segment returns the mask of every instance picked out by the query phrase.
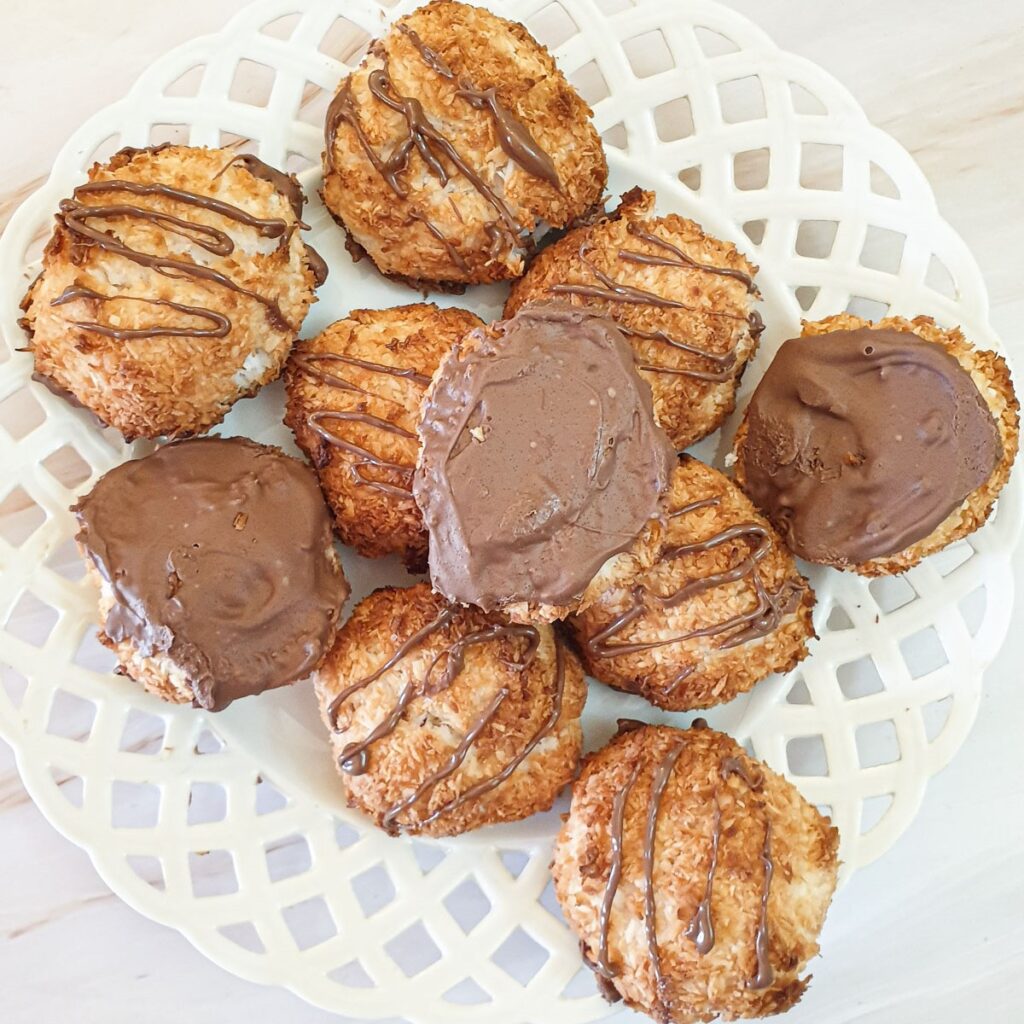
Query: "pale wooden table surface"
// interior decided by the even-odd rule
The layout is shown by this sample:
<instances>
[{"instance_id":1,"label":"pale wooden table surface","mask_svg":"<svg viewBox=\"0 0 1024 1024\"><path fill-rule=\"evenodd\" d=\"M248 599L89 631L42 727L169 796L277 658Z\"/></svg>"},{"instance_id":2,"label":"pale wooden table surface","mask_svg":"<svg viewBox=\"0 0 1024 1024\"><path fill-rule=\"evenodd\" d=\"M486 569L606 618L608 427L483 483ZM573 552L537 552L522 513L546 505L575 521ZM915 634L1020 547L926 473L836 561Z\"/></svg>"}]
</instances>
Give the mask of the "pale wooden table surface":
<instances>
[{"instance_id":1,"label":"pale wooden table surface","mask_svg":"<svg viewBox=\"0 0 1024 1024\"><path fill-rule=\"evenodd\" d=\"M815 982L804 1004L784 1020L820 1024L1016 1024L1024 1019L1024 884L1024 747L1019 738L1024 719L1024 631L1016 630L989 674L978 724L953 766L931 783L922 812L901 842L880 862L857 875L835 904L822 939L826 955L814 965ZM965 4L958 0L815 0L731 0L731 5L763 26L779 43L826 66L855 93L871 119L910 149L933 184L942 211L973 249L989 284L993 321L1020 369L1024 364L1024 257L1017 237L1024 223L1024 78L1019 55L1024 46L1024 10L1018 0ZM211 965L179 935L137 916L107 890L84 855L51 830L21 788L10 751L0 742L0 1020L8 1024L129 1024L236 1024L265 1021L316 1024L336 1019L282 991L242 982ZM219 28L244 0L176 0L168 5L126 0L39 0L18 4L0 4L0 138L0 224L45 175L60 144L85 116L119 97L149 61L180 41ZM1024 590L1024 555L1016 553L1017 586Z\"/></svg>"}]
</instances>

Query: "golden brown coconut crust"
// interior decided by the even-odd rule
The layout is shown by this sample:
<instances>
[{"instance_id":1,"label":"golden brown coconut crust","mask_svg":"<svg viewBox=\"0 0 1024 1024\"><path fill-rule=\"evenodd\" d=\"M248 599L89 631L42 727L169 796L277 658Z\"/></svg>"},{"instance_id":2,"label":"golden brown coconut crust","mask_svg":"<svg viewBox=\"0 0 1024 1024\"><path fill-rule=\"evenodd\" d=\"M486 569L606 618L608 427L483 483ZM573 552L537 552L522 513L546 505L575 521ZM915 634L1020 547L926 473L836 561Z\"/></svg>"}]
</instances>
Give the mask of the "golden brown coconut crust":
<instances>
[{"instance_id":1,"label":"golden brown coconut crust","mask_svg":"<svg viewBox=\"0 0 1024 1024\"><path fill-rule=\"evenodd\" d=\"M161 184L222 201L260 220L278 222L272 234L223 214L163 195L139 195L116 190L78 194L78 201L96 207L131 205L189 222L183 227L132 216L91 216L84 221L88 229L111 233L127 247L143 254L198 263L229 279L236 288L166 267L164 273L98 245L68 227L68 213L62 209L44 255L42 271L21 303L36 371L127 437L181 437L203 432L221 420L235 400L251 395L278 375L314 295L316 280L312 259L299 233L299 219L288 197L265 178L254 175L232 150L163 146L145 150L122 150L106 165L95 164L88 174L90 184L113 179ZM207 336L152 335L155 328L207 331ZM53 305L69 289L94 293ZM207 250L197 239L218 246L213 232L223 232L218 253ZM95 328L139 333L118 339Z\"/></svg>"},{"instance_id":2,"label":"golden brown coconut crust","mask_svg":"<svg viewBox=\"0 0 1024 1024\"><path fill-rule=\"evenodd\" d=\"M607 179L606 160L587 105L562 76L550 54L521 25L498 17L481 8L446 0L435 0L398 21L375 43L359 68L343 80L327 117L323 197L325 204L384 274L425 286L441 282L471 284L519 277L538 227L564 227L599 202ZM494 88L498 104L521 124L553 165L559 185L523 168L501 145L497 118L486 105L463 95ZM426 139L433 171L415 144L391 185L374 164L392 155L411 136L406 118L370 90L386 71L384 94L390 99L414 97L437 136ZM458 169L457 158L472 174Z\"/></svg>"},{"instance_id":3,"label":"golden brown coconut crust","mask_svg":"<svg viewBox=\"0 0 1024 1024\"><path fill-rule=\"evenodd\" d=\"M389 831L451 836L490 823L517 820L549 808L560 790L574 777L580 758L582 738L579 717L587 694L581 666L548 625L509 631L507 618L470 609L451 608L423 582L406 589L384 588L363 599L339 633L336 644L314 678L322 714L332 733L332 749L339 763L396 711L408 686L409 703L398 715L394 728L367 746L363 774L341 773L350 806L361 809ZM477 635L460 646L464 659L460 672L446 653L459 639ZM375 674L397 654L396 662L361 688L351 688ZM511 765L516 765L499 785L480 791ZM454 758L462 743L466 757L449 773ZM440 620L440 625L415 642L415 635ZM498 629L498 635L479 637L479 630ZM479 729L471 743L464 742L473 728ZM494 707L503 689L507 695Z\"/></svg>"},{"instance_id":4,"label":"golden brown coconut crust","mask_svg":"<svg viewBox=\"0 0 1024 1024\"><path fill-rule=\"evenodd\" d=\"M571 808L556 842L552 871L557 898L592 970L601 962L601 911L615 859L612 844L616 796L623 793L621 876L610 907L605 986L611 996L659 1021L679 1023L763 1016L784 1011L798 1001L810 980L799 977L818 949L818 937L836 884L838 831L785 780L749 756L728 736L708 729L681 730L636 724L588 759L574 788ZM644 835L653 806L657 815L652 875L657 960L664 980L659 992L645 927ZM709 907L715 943L702 954L688 933L708 888L717 805L720 816L718 849ZM765 988L748 984L760 973L755 944L759 931L766 940L766 958L759 982L773 978ZM766 846L772 865L765 922L761 928ZM659 766L668 770L660 804L653 790Z\"/></svg>"},{"instance_id":5,"label":"golden brown coconut crust","mask_svg":"<svg viewBox=\"0 0 1024 1024\"><path fill-rule=\"evenodd\" d=\"M692 511L672 517L647 531L656 547L653 567L620 577L583 611L569 620L588 674L618 689L639 694L660 707L677 711L710 707L749 690L769 673L789 671L807 655L807 640L814 635L812 620L814 593L776 532L739 489L722 474L691 457L684 455L674 473L667 501L669 513L692 507ZM696 591L673 606L663 607L654 595L670 596L689 586ZM704 549L674 554L679 547L718 539L722 541ZM638 608L638 616L616 630L611 625L632 608ZM739 579L712 584L716 575L745 569ZM674 643L665 641L704 630L715 632ZM621 644L629 647L624 653L601 656ZM752 638L728 647L744 634ZM759 610L764 617L744 621ZM713 630L732 621L733 625L720 631Z\"/></svg>"},{"instance_id":6,"label":"golden brown coconut crust","mask_svg":"<svg viewBox=\"0 0 1024 1024\"><path fill-rule=\"evenodd\" d=\"M285 420L316 469L341 540L369 558L398 553L412 572L426 571L427 536L409 488L419 449L416 428L424 391L442 358L467 332L483 324L474 314L455 308L442 309L432 304L416 304L383 310L355 310L313 338L298 342L286 367L287 408ZM369 464L359 450L392 467ZM394 367L403 377L372 367ZM330 442L331 435L357 450ZM369 366L343 361L354 358ZM352 385L348 390L331 379Z\"/></svg>"},{"instance_id":7,"label":"golden brown coconut crust","mask_svg":"<svg viewBox=\"0 0 1024 1024\"><path fill-rule=\"evenodd\" d=\"M654 216L655 194L635 188L622 196L618 209L606 217L571 231L539 254L524 277L514 285L503 312L507 319L528 302L557 298L600 310L613 318L626 333L636 355L640 375L652 386L656 418L679 450L714 432L733 409L739 378L756 349L761 328L753 304L758 295L752 280L758 269L730 244L705 234L698 224L677 215ZM636 232L656 237L697 263L731 272L725 275L687 266L679 255ZM682 350L662 338L644 336L657 333L712 354L713 358ZM640 263L628 259L630 252L675 262L671 265ZM644 293L683 305L671 306L644 301ZM597 295L561 290L574 285L597 290ZM612 286L638 291L617 294Z\"/></svg>"},{"instance_id":8,"label":"golden brown coconut crust","mask_svg":"<svg viewBox=\"0 0 1024 1024\"><path fill-rule=\"evenodd\" d=\"M841 313L816 322L803 321L802 334L814 336L839 331L863 329L887 329L912 333L922 339L942 346L967 371L995 420L1002 445L1002 456L986 482L972 492L944 521L925 537L893 555L882 556L850 566L835 564L836 568L847 569L867 577L891 575L905 572L926 557L969 535L985 523L991 513L999 493L1007 482L1019 445L1019 403L1014 391L1009 368L1003 357L991 351L975 349L958 328L945 329L938 327L932 317L920 316L910 320L900 317L887 317L875 323L847 313ZM743 459L739 457L747 434L747 418L745 414L734 439L736 483L744 487Z\"/></svg>"}]
</instances>

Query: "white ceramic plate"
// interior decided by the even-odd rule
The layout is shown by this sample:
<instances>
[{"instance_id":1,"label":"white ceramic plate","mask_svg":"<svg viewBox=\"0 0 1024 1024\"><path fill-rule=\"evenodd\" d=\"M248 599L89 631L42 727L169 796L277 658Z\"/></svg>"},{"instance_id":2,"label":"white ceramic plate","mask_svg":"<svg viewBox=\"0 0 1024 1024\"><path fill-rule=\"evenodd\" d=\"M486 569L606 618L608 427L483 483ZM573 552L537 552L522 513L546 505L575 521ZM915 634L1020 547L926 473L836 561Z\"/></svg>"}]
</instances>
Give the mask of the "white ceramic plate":
<instances>
[{"instance_id":1,"label":"white ceramic plate","mask_svg":"<svg viewBox=\"0 0 1024 1024\"><path fill-rule=\"evenodd\" d=\"M85 123L59 154L50 181L19 210L0 242L1 324L8 350L0 367L0 459L0 732L14 747L26 786L50 821L89 852L109 886L143 913L178 928L217 963L247 978L287 986L311 1002L363 1019L399 1015L416 1022L591 1021L607 1014L553 900L547 869L557 812L447 841L390 840L345 808L310 688L305 684L239 703L217 717L162 704L116 676L94 638L95 600L74 554L69 503L131 450L30 380L16 310L56 207L92 163L121 147L175 138L209 146L251 139L264 160L301 171L309 195L315 195L325 104L342 72L392 15L370 0L259 0L218 35L181 46L151 67L126 98ZM715 234L735 240L759 264L766 332L744 394L799 322L849 308L866 315L927 313L964 329L981 346L999 347L988 323L986 294L973 259L938 214L929 187L907 154L870 123L847 93L816 66L778 50L755 26L712 2L496 0L488 6L527 22L592 104L608 149L613 194L637 184L657 190L661 208L694 217ZM949 761L975 719L982 673L1007 631L1013 595L1008 556L1021 522L1020 488L1014 480L985 530L896 579L874 581L811 568L819 641L802 667L707 715L796 782L839 825L846 873L882 854L912 819L929 776ZM410 302L410 293L349 260L338 231L315 198L306 218L332 273L304 328L309 335L353 308ZM687 722L595 684L583 719L589 748L606 741L618 716ZM279 384L236 407L221 430L287 444ZM381 583L408 580L401 568L345 555L355 599ZM489 319L500 311L505 290L495 285L453 299ZM719 462L735 424L696 449Z\"/></svg>"}]
</instances>

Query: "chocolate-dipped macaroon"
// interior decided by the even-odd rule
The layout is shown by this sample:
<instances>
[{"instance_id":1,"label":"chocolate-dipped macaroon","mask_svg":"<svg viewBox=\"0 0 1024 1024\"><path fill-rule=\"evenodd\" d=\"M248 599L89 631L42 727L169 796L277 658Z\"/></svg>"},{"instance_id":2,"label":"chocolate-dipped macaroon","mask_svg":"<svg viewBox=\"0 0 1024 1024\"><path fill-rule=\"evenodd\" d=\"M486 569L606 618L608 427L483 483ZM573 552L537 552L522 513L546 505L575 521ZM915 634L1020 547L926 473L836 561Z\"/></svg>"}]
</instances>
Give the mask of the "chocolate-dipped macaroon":
<instances>
[{"instance_id":1,"label":"chocolate-dipped macaroon","mask_svg":"<svg viewBox=\"0 0 1024 1024\"><path fill-rule=\"evenodd\" d=\"M406 589L380 588L358 604L314 678L323 716L332 734L332 747L350 804L366 812L387 832L453 835L487 824L520 819L550 807L559 791L573 779L580 759L582 736L579 718L587 692L580 663L550 625L517 625L500 615L449 605L422 582Z\"/></svg>"},{"instance_id":2,"label":"chocolate-dipped macaroon","mask_svg":"<svg viewBox=\"0 0 1024 1024\"><path fill-rule=\"evenodd\" d=\"M588 673L613 687L638 694L660 707L677 711L709 707L732 699L771 673L788 671L807 655L807 642L814 634L812 619L814 593L772 527L755 509L747 497L721 473L684 454L674 472L666 504L665 520L649 527L656 560L652 567L630 574L622 572L587 608L568 619Z\"/></svg>"},{"instance_id":3,"label":"chocolate-dipped macaroon","mask_svg":"<svg viewBox=\"0 0 1024 1024\"><path fill-rule=\"evenodd\" d=\"M342 80L326 115L323 198L328 209L348 233L352 249L365 252L383 274L412 283L460 290L464 285L519 277L540 230L567 225L600 202L607 178L605 156L588 107L564 77L549 53L521 26L479 7L447 0L436 0L396 20L379 40L374 41L361 65Z\"/></svg>"},{"instance_id":4,"label":"chocolate-dipped macaroon","mask_svg":"<svg viewBox=\"0 0 1024 1024\"><path fill-rule=\"evenodd\" d=\"M289 360L285 376L288 399L285 420L315 467L324 494L333 511L339 538L366 557L398 554L412 572L426 571L427 535L410 489L419 446L416 430L423 396L443 356L470 330L483 325L479 318L464 310L422 303L382 310L354 310L313 338L298 343Z\"/></svg>"},{"instance_id":5,"label":"chocolate-dipped macaroon","mask_svg":"<svg viewBox=\"0 0 1024 1024\"><path fill-rule=\"evenodd\" d=\"M758 269L731 244L708 235L698 224L675 214L656 216L654 193L635 188L624 195L614 213L571 231L539 254L522 279L514 284L503 314L509 318L526 303L556 299L609 316L620 326L632 347L639 374L651 385L656 419L679 451L715 431L733 410L739 379L756 350L763 323L753 304L760 297L753 278Z\"/></svg>"},{"instance_id":6,"label":"chocolate-dipped macaroon","mask_svg":"<svg viewBox=\"0 0 1024 1024\"><path fill-rule=\"evenodd\" d=\"M175 443L107 472L73 508L80 528L76 538L100 591L101 642L116 653L123 672L163 699L218 711L237 699L308 677L329 650L348 588L333 549L330 519L311 469L278 449L240 438L212 437Z\"/></svg>"},{"instance_id":7,"label":"chocolate-dipped macaroon","mask_svg":"<svg viewBox=\"0 0 1024 1024\"><path fill-rule=\"evenodd\" d=\"M557 899L604 994L665 1024L767 1016L788 1009L798 1001L810 980L801 976L809 960L818 953L818 938L837 881L838 832L791 784L745 753L730 737L706 728L677 729L622 722L619 735L606 747L588 757L573 790L572 806L556 841L552 869Z\"/></svg>"},{"instance_id":8,"label":"chocolate-dipped macaroon","mask_svg":"<svg viewBox=\"0 0 1024 1024\"><path fill-rule=\"evenodd\" d=\"M277 376L327 270L321 258L303 242L300 232L304 196L297 180L251 156L224 149L165 145L143 149L124 148L107 163L93 165L88 179L61 203L40 273L22 302L37 378L54 392L69 397L128 438L184 437L203 432L221 420L236 400L249 396Z\"/></svg>"},{"instance_id":9,"label":"chocolate-dipped macaroon","mask_svg":"<svg viewBox=\"0 0 1024 1024\"><path fill-rule=\"evenodd\" d=\"M805 326L801 337L784 343L754 393L735 440L736 479L801 558L870 576L899 573L983 525L1008 477L1018 447L1019 409L1005 360L993 352L974 349L958 329L941 330L930 317L888 318L874 324L845 313Z\"/></svg>"},{"instance_id":10,"label":"chocolate-dipped macaroon","mask_svg":"<svg viewBox=\"0 0 1024 1024\"><path fill-rule=\"evenodd\" d=\"M419 430L423 445L412 486L430 536L429 570L434 588L450 601L503 611L517 621L552 621L586 604L651 519L658 516L676 457L670 443L653 421L649 386L636 375L629 346L614 323L559 303L526 307L513 318L470 333L442 364L425 399Z\"/></svg>"}]
</instances>

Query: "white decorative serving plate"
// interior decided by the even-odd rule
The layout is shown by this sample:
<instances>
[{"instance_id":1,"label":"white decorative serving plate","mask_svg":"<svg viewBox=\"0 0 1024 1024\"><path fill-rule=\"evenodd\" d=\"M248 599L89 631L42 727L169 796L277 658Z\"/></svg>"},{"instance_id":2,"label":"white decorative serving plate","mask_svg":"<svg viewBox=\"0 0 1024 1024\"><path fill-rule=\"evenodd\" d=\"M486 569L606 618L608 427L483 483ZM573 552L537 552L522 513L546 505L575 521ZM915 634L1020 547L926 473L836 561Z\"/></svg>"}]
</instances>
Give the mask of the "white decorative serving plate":
<instances>
[{"instance_id":1,"label":"white decorative serving plate","mask_svg":"<svg viewBox=\"0 0 1024 1024\"><path fill-rule=\"evenodd\" d=\"M93 163L121 147L175 138L206 146L252 141L265 161L301 171L309 195L315 195L325 104L342 73L395 13L369 0L258 0L219 34L180 47L152 66L125 98L85 123L61 151L48 183L20 208L0 242L1 325L7 349L0 357L0 734L14 746L25 786L54 826L88 851L107 884L139 911L180 930L211 959L245 978L286 986L313 1003L360 1019L401 1016L416 1022L584 1022L607 1014L554 902L547 871L557 812L448 841L391 840L345 808L308 683L241 702L217 717L160 703L118 676L94 638L95 599L74 553L69 503L132 451L31 381L16 309L56 207ZM767 333L746 378L745 394L803 315L813 319L848 308L867 315L927 313L963 328L978 345L996 348L977 265L938 212L928 184L905 151L870 124L844 88L807 61L779 51L755 26L711 1L494 0L492 9L525 21L589 100L608 148L614 194L636 184L657 189L661 209L682 212L742 246L760 266ZM846 873L882 854L910 823L931 775L951 759L975 719L983 673L1008 629L1013 598L1009 558L1022 518L1020 487L1014 479L985 529L899 578L871 582L831 571L809 570L818 598L813 656L795 671L708 715L830 811L841 832ZM353 307L410 302L411 293L350 262L338 230L314 197L306 219L332 273L304 329L312 334ZM588 747L604 743L620 716L688 722L595 684L584 716ZM278 384L237 407L221 430L287 444ZM373 564L345 553L355 599L380 583L408 580L397 566ZM500 311L503 290L492 286L454 299L488 318ZM724 456L734 423L697 449L706 459Z\"/></svg>"}]
</instances>

